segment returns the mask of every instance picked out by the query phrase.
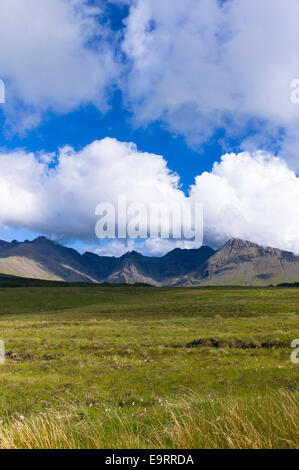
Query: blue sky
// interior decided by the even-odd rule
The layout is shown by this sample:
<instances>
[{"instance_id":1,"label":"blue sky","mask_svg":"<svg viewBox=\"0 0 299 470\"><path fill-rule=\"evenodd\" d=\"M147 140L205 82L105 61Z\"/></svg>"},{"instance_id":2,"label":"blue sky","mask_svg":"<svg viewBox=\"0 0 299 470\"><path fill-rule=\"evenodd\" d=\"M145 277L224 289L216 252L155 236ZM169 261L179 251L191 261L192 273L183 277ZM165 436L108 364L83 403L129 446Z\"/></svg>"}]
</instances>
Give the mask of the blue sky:
<instances>
[{"instance_id":1,"label":"blue sky","mask_svg":"<svg viewBox=\"0 0 299 470\"><path fill-rule=\"evenodd\" d=\"M149 244L98 244L94 238L94 207L103 198L113 199L119 189L113 182L124 180L124 190L136 201L174 199L199 200L205 204L205 242L217 247L232 235L297 251L297 218L290 210L298 193L298 139L299 109L290 101L290 83L299 73L296 42L299 8L295 0L290 0L287 14L280 1L251 2L192 0L181 2L174 0L128 0L122 1L44 0L43 9L37 0L28 0L25 11L16 0L4 0L0 22L0 40L5 46L0 52L0 77L6 84L6 103L0 106L0 157L2 168L0 187L3 208L0 212L0 237L7 239L30 239L41 233L82 250L91 249L118 255L129 246L150 254L166 251L173 245ZM273 203L281 218L289 220L283 233L273 221ZM129 165L135 160L127 175L125 161ZM132 142L135 148L127 147L127 142ZM150 188L147 195L143 190L144 186ZM95 140L101 143L89 148ZM66 145L71 158L66 158Z\"/></svg>"},{"instance_id":2,"label":"blue sky","mask_svg":"<svg viewBox=\"0 0 299 470\"><path fill-rule=\"evenodd\" d=\"M198 150L187 145L183 136L175 134L166 129L162 122L158 121L149 125L136 128L136 126L130 124L131 114L123 105L120 91L115 93L110 102L111 109L104 115L94 106L85 106L66 115L49 114L41 125L23 135L16 134L9 136L2 134L0 138L0 147L7 149L23 148L35 152L41 151L54 152L61 146L70 145L78 150L95 140L107 137L115 138L121 141L133 141L141 151L164 155L171 169L179 174L184 190L188 190L189 185L193 183L196 175L206 170L210 171L215 160L219 160L223 152L216 135ZM237 141L233 147L237 146Z\"/></svg>"}]
</instances>

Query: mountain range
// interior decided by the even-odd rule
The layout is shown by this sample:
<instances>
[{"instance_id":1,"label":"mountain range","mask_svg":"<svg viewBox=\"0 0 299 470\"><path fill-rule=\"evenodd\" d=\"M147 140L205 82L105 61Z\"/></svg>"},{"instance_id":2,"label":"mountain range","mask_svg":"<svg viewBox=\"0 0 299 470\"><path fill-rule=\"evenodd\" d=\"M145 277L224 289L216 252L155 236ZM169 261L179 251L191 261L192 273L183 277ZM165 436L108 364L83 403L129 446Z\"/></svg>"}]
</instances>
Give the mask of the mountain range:
<instances>
[{"instance_id":1,"label":"mountain range","mask_svg":"<svg viewBox=\"0 0 299 470\"><path fill-rule=\"evenodd\" d=\"M137 283L144 283L156 286L194 286L225 285L258 286L299 281L299 257L292 253L269 247L263 247L249 241L237 239L231 239L220 249L216 251L207 246L191 250L177 248L161 257L151 257L145 256L135 251L129 252L120 257L100 256L94 253L87 252L82 255L75 250L61 245L44 237L39 237L32 241L18 242L0 241L0 273L28 278L74 282L103 283L103 282L132 284Z\"/></svg>"}]
</instances>

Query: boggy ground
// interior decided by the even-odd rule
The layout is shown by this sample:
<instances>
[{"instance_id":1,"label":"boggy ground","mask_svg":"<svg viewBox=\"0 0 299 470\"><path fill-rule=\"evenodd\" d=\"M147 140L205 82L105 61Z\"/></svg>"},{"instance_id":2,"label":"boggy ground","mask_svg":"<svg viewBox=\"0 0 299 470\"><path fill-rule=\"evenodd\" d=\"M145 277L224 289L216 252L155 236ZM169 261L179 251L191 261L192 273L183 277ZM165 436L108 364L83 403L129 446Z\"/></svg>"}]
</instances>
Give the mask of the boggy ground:
<instances>
[{"instance_id":1,"label":"boggy ground","mask_svg":"<svg viewBox=\"0 0 299 470\"><path fill-rule=\"evenodd\" d=\"M298 337L299 289L259 288L161 288L125 287L68 287L0 288L0 339L4 340L6 348L6 363L0 366L0 447L11 448L83 448L103 447L108 448L161 447L184 448L291 448L298 447L298 366L290 361L290 342Z\"/></svg>"}]
</instances>

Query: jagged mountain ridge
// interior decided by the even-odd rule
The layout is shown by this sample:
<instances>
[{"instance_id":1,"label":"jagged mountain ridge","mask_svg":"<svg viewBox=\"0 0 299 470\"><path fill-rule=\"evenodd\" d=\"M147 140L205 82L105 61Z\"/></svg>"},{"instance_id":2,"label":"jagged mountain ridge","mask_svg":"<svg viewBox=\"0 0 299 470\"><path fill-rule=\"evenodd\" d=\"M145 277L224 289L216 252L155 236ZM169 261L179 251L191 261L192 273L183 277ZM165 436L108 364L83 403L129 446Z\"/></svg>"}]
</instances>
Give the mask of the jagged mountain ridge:
<instances>
[{"instance_id":1,"label":"jagged mountain ridge","mask_svg":"<svg viewBox=\"0 0 299 470\"><path fill-rule=\"evenodd\" d=\"M18 245L18 242L14 240L15 241L9 242L1 240L0 240L0 253L7 251L9 249L14 247Z\"/></svg>"},{"instance_id":2,"label":"jagged mountain ridge","mask_svg":"<svg viewBox=\"0 0 299 470\"><path fill-rule=\"evenodd\" d=\"M270 247L263 247L248 241L237 239L231 239L219 250L186 279L185 285L239 285L244 286L275 285L284 282L295 282L299 280L299 257L290 252L285 251Z\"/></svg>"},{"instance_id":3,"label":"jagged mountain ridge","mask_svg":"<svg viewBox=\"0 0 299 470\"><path fill-rule=\"evenodd\" d=\"M134 251L125 254L119 258L100 257L91 253L87 253L83 255L83 259L93 266L96 271L103 272L106 282L129 283L142 282L154 285L171 285L176 284L180 277L195 270L200 265L216 252L212 249L204 246L199 249L195 249L189 250L176 248L162 257L148 257ZM113 270L109 274L109 267Z\"/></svg>"},{"instance_id":4,"label":"jagged mountain ridge","mask_svg":"<svg viewBox=\"0 0 299 470\"><path fill-rule=\"evenodd\" d=\"M132 284L138 282L148 283L154 285L164 285L167 278L170 284L175 284L179 277L192 271L215 252L210 247L202 247L197 250L183 250L177 249L160 258L148 257L136 252L129 252L118 258L114 257L102 256L87 252L82 255L73 249L65 247L44 237L39 237L34 240L21 243L10 243L4 242L3 249L0 253L0 273L18 276L50 280L61 280L71 282L104 282Z\"/></svg>"},{"instance_id":5,"label":"jagged mountain ridge","mask_svg":"<svg viewBox=\"0 0 299 470\"><path fill-rule=\"evenodd\" d=\"M100 283L104 282L133 284L139 282L160 286L233 285L265 285L299 281L299 257L289 252L269 247L263 247L251 242L237 239L230 239L218 252L207 246L196 249L185 250L177 248L161 257L148 257L134 251L127 253L120 257L99 256L94 253L87 252L82 255L73 249L65 247L44 237L39 237L34 240L21 243L15 241L9 242L0 241L0 273L38 279L57 280L72 282L81 282Z\"/></svg>"}]
</instances>

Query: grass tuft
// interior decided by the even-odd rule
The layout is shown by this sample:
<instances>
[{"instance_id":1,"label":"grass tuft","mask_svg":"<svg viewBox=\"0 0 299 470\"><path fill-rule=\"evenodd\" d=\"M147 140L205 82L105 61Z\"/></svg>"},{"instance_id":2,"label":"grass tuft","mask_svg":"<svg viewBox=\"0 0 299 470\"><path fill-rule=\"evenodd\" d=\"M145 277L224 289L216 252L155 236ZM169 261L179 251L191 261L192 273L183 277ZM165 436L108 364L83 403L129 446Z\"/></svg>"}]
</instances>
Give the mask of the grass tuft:
<instances>
[{"instance_id":1,"label":"grass tuft","mask_svg":"<svg viewBox=\"0 0 299 470\"><path fill-rule=\"evenodd\" d=\"M97 407L91 415L88 409L71 402L63 404L64 408L59 411L32 416L28 418L14 418L0 427L0 447L7 449L61 449L104 448L127 449L137 448L210 449L266 449L279 448L294 449L299 447L298 394L283 391L271 393L267 397L253 396L245 398L234 394L223 396L215 394L208 395L185 390L171 403L166 403L162 422L160 415L153 413L148 417L141 413L132 416L129 410L116 408L111 409L105 414Z\"/></svg>"}]
</instances>

